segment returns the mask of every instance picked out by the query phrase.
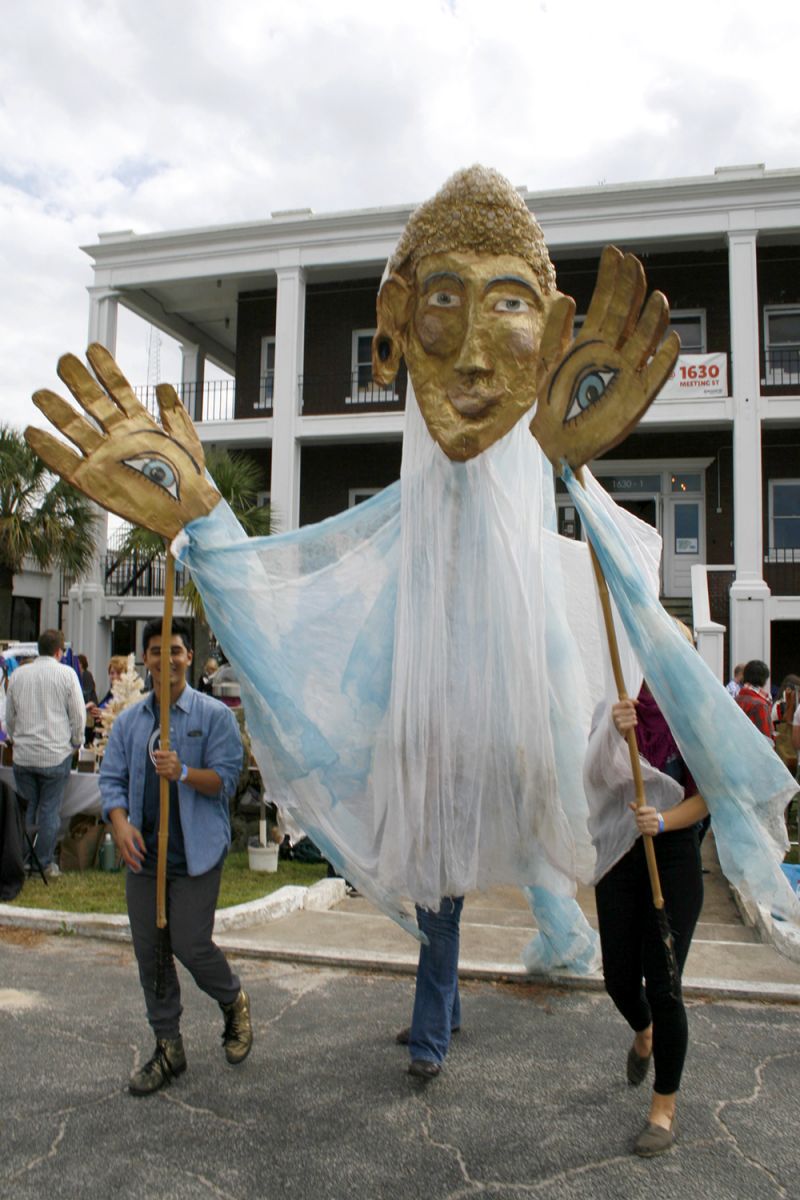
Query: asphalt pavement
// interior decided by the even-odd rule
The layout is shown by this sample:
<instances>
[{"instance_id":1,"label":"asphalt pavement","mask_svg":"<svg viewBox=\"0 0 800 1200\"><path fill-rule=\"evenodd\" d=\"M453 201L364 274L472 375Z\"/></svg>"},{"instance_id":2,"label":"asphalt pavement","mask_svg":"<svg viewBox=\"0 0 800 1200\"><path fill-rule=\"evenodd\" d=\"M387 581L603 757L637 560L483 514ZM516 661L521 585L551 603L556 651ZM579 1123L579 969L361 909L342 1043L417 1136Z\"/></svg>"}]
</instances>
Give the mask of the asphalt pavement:
<instances>
[{"instance_id":1,"label":"asphalt pavement","mask_svg":"<svg viewBox=\"0 0 800 1200\"><path fill-rule=\"evenodd\" d=\"M443 1200L489 1196L501 1200L638 1200L799 1198L797 1132L800 1012L794 1004L689 998L691 1045L679 1108L679 1145L663 1158L644 1161L629 1150L646 1114L647 1091L626 1086L623 1069L630 1034L602 992L530 983L464 980L462 1026L439 1079L421 1085L406 1074L407 1053L392 1037L409 1018L413 981L395 974L250 958L236 960L252 999L256 1043L249 1059L238 1068L227 1067L221 1050L219 1009L185 977L183 1028L190 1068L172 1087L150 1098L133 1098L125 1090L127 1075L152 1050L132 953L127 944L0 927L0 1197L21 1200L95 1195L122 1197L323 1200Z\"/></svg>"}]
</instances>

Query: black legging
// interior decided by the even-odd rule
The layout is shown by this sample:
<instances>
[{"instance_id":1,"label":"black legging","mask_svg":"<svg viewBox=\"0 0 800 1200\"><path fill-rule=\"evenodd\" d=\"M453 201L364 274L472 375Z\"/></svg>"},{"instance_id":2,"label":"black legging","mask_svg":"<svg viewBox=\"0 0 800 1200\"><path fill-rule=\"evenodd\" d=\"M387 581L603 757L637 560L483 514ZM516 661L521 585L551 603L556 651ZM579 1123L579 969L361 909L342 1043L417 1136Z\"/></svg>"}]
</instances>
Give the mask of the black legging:
<instances>
[{"instance_id":1,"label":"black legging","mask_svg":"<svg viewBox=\"0 0 800 1200\"><path fill-rule=\"evenodd\" d=\"M606 991L634 1031L641 1032L653 1023L654 1091L667 1095L678 1091L688 1042L688 1026L683 1002L671 996L666 959L655 916L642 839L638 838L629 852L609 870L595 887ZM673 933L678 964L682 972L703 900L703 885L697 832L695 827L655 836L654 843L665 906Z\"/></svg>"}]
</instances>

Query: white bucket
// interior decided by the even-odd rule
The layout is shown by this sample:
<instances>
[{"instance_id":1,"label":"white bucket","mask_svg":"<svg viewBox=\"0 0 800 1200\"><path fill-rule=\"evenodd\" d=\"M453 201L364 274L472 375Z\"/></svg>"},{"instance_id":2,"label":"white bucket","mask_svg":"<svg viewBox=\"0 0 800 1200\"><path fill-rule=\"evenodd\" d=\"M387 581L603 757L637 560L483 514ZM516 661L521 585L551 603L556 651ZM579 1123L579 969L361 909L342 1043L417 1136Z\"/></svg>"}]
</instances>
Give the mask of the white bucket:
<instances>
[{"instance_id":1,"label":"white bucket","mask_svg":"<svg viewBox=\"0 0 800 1200\"><path fill-rule=\"evenodd\" d=\"M277 872L278 864L278 845L274 843L264 846L256 843L248 845L249 868L254 871L273 873Z\"/></svg>"}]
</instances>

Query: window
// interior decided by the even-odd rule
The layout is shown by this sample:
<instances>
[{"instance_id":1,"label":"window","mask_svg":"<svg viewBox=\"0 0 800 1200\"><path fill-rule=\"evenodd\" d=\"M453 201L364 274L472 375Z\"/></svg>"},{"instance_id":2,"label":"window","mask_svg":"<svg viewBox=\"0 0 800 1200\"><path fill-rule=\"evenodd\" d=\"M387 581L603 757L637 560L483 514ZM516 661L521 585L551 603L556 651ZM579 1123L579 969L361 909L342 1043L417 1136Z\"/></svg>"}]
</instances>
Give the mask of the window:
<instances>
[{"instance_id":1,"label":"window","mask_svg":"<svg viewBox=\"0 0 800 1200\"><path fill-rule=\"evenodd\" d=\"M771 480L769 487L770 531L770 557L775 552L775 557L779 559L800 560L800 480Z\"/></svg>"},{"instance_id":2,"label":"window","mask_svg":"<svg viewBox=\"0 0 800 1200\"><path fill-rule=\"evenodd\" d=\"M262 337L261 345L259 388L259 397L255 408L260 410L271 409L273 404L275 357L275 337Z\"/></svg>"},{"instance_id":3,"label":"window","mask_svg":"<svg viewBox=\"0 0 800 1200\"><path fill-rule=\"evenodd\" d=\"M681 493L702 491L702 484L701 475L694 473L679 473L670 475L670 481L671 491Z\"/></svg>"},{"instance_id":4,"label":"window","mask_svg":"<svg viewBox=\"0 0 800 1200\"><path fill-rule=\"evenodd\" d=\"M670 316L669 330L677 332L681 340L681 354L701 354L706 353L706 315L704 309L690 310L678 310L671 311Z\"/></svg>"},{"instance_id":5,"label":"window","mask_svg":"<svg viewBox=\"0 0 800 1200\"><path fill-rule=\"evenodd\" d=\"M17 595L13 595L11 599L11 614L10 637L12 641L27 642L35 642L39 636L40 628L40 610L41 602L39 598L26 597Z\"/></svg>"},{"instance_id":6,"label":"window","mask_svg":"<svg viewBox=\"0 0 800 1200\"><path fill-rule=\"evenodd\" d=\"M679 503L674 506L674 551L676 555L686 554L693 555L699 555L700 539L700 505L696 503L687 504Z\"/></svg>"},{"instance_id":7,"label":"window","mask_svg":"<svg viewBox=\"0 0 800 1200\"><path fill-rule=\"evenodd\" d=\"M256 496L256 501L257 507L269 506L271 502L271 493L267 490L259 491Z\"/></svg>"},{"instance_id":8,"label":"window","mask_svg":"<svg viewBox=\"0 0 800 1200\"><path fill-rule=\"evenodd\" d=\"M766 371L765 384L777 386L800 383L800 308L782 307L765 307L764 312L765 365Z\"/></svg>"},{"instance_id":9,"label":"window","mask_svg":"<svg viewBox=\"0 0 800 1200\"><path fill-rule=\"evenodd\" d=\"M598 483L616 497L627 494L659 494L662 489L662 479L661 474L626 474L598 475Z\"/></svg>"},{"instance_id":10,"label":"window","mask_svg":"<svg viewBox=\"0 0 800 1200\"><path fill-rule=\"evenodd\" d=\"M678 310L671 311L668 329L676 331L681 338L681 354L701 354L706 353L706 314L704 309L688 310ZM573 336L577 337L586 319L586 314L575 316L573 324Z\"/></svg>"},{"instance_id":11,"label":"window","mask_svg":"<svg viewBox=\"0 0 800 1200\"><path fill-rule=\"evenodd\" d=\"M362 329L352 332L352 358L350 390L345 402L349 404L357 404L389 402L397 399L393 387L381 388L372 381L372 341L375 329Z\"/></svg>"},{"instance_id":12,"label":"window","mask_svg":"<svg viewBox=\"0 0 800 1200\"><path fill-rule=\"evenodd\" d=\"M375 330L360 330L353 333L353 374L355 378L355 385L358 391L371 387L372 382L372 340Z\"/></svg>"},{"instance_id":13,"label":"window","mask_svg":"<svg viewBox=\"0 0 800 1200\"><path fill-rule=\"evenodd\" d=\"M382 488L374 487L362 487L360 488L350 488L348 492L348 507L353 507L359 504L382 491Z\"/></svg>"}]
</instances>

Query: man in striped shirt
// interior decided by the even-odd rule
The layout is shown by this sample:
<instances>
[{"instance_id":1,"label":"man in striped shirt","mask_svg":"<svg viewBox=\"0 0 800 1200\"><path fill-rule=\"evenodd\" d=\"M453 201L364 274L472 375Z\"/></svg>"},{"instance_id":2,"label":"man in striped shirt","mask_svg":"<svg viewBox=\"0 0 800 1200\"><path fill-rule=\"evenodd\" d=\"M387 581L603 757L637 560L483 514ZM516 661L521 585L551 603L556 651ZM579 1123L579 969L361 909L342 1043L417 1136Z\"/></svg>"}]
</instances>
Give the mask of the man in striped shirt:
<instances>
[{"instance_id":1,"label":"man in striped shirt","mask_svg":"<svg viewBox=\"0 0 800 1200\"><path fill-rule=\"evenodd\" d=\"M86 708L77 673L60 663L64 653L64 636L60 630L45 630L38 639L39 656L30 664L13 671L8 687L5 724L8 735L14 745L14 775L16 791L26 805L26 825L30 833L35 825L39 828L35 852L47 876L54 877L60 873L53 859L60 823L60 809L71 765L73 749L82 745L86 718Z\"/></svg>"}]
</instances>

